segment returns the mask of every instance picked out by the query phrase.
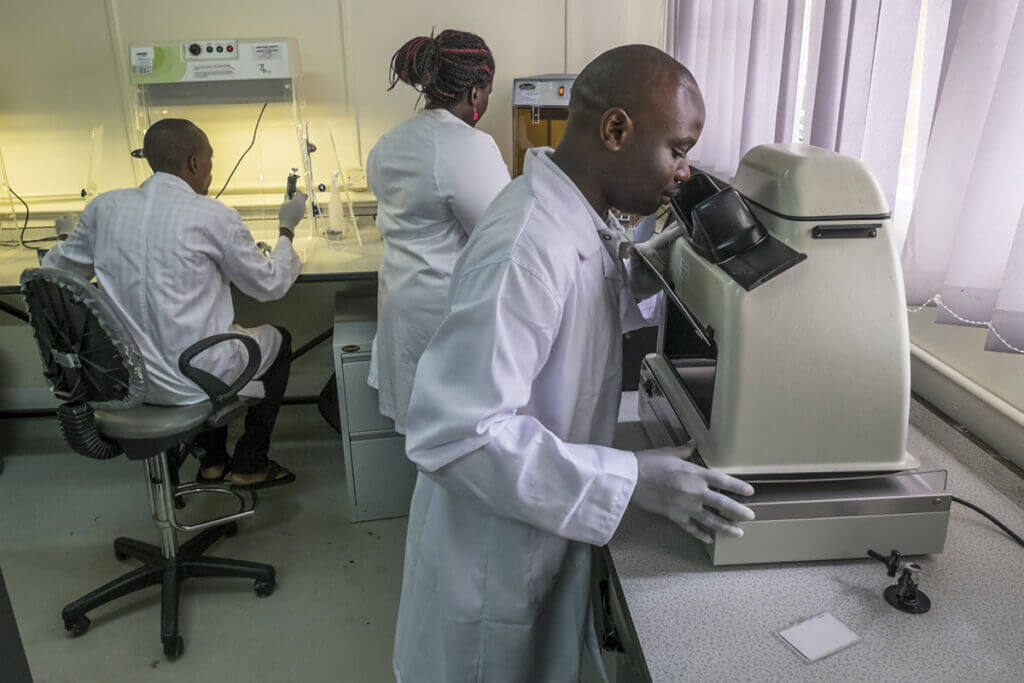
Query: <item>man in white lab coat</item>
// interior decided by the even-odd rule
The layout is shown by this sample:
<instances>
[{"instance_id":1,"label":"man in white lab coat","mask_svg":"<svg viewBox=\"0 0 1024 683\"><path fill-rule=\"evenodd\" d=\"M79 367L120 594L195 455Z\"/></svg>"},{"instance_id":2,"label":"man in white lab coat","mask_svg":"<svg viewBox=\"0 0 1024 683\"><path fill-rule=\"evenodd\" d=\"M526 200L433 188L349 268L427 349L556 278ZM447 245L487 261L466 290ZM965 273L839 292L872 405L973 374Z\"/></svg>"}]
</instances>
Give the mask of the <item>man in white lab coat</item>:
<instances>
[{"instance_id":1,"label":"man in white lab coat","mask_svg":"<svg viewBox=\"0 0 1024 683\"><path fill-rule=\"evenodd\" d=\"M150 384L146 402L163 405L187 405L207 400L207 396L178 370L178 357L188 347L206 337L231 331L247 334L257 341L262 355L256 379L240 393L261 400L250 408L230 466L226 449L227 427L202 434L197 440L204 453L198 478L203 481L226 479L238 487L259 488L293 482L294 475L268 458L270 437L287 382L290 363L290 337L285 329L267 325L246 329L235 325L230 285L261 301L280 299L289 289L301 270L301 260L291 245L295 227L304 216L305 196L301 193L280 206L280 237L269 259L259 251L251 233L236 211L206 196L212 179L212 148L205 134L191 122L181 119L162 119L146 130L143 153L155 173L139 187L106 192L89 203L66 240L59 242L46 256L42 265L69 270L87 278L95 277L126 321L144 357ZM239 342L231 341L215 346L196 357L192 364L229 384L240 375L249 358Z\"/></svg>"},{"instance_id":2,"label":"man in white lab coat","mask_svg":"<svg viewBox=\"0 0 1024 683\"><path fill-rule=\"evenodd\" d=\"M674 520L686 531L706 541L710 531L741 535L733 521L753 519L751 510L711 488L743 495L753 493L749 484L686 462L687 449L662 449L635 453L612 448L621 388L621 340L623 331L642 324L636 296L651 293L651 274L621 256L631 251L609 208L644 214L655 212L690 175L685 153L696 143L704 122L704 103L693 77L677 61L653 47L633 45L605 52L588 65L574 83L567 129L559 150L531 149L524 174L499 194L473 233L454 270L446 317L423 355L416 374L407 424L407 453L420 469L411 507L394 658L395 675L404 683L482 681L578 681L584 645L595 652L589 595L591 545L604 545L615 531L629 501Z\"/></svg>"}]
</instances>

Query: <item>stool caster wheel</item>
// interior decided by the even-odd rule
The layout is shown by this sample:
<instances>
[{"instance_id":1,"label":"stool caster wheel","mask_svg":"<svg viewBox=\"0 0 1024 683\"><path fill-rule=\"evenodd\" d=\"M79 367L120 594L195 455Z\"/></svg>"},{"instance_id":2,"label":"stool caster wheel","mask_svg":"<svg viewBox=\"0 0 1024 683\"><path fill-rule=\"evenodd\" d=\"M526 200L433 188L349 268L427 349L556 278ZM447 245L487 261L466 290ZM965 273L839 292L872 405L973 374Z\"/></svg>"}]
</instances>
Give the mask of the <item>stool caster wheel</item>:
<instances>
[{"instance_id":1,"label":"stool caster wheel","mask_svg":"<svg viewBox=\"0 0 1024 683\"><path fill-rule=\"evenodd\" d=\"M86 616L82 615L74 619L69 620L65 619L64 624L65 630L75 637L80 636L88 630L91 622Z\"/></svg>"},{"instance_id":2,"label":"stool caster wheel","mask_svg":"<svg viewBox=\"0 0 1024 683\"><path fill-rule=\"evenodd\" d=\"M254 583L254 591L258 597L267 597L274 591L276 584L276 580L272 579L270 580L256 580Z\"/></svg>"},{"instance_id":3,"label":"stool caster wheel","mask_svg":"<svg viewBox=\"0 0 1024 683\"><path fill-rule=\"evenodd\" d=\"M174 659L180 656L183 652L183 638L180 636L175 636L171 638L163 640L163 647L165 656L170 659Z\"/></svg>"},{"instance_id":4,"label":"stool caster wheel","mask_svg":"<svg viewBox=\"0 0 1024 683\"><path fill-rule=\"evenodd\" d=\"M224 537L229 538L234 537L238 532L238 526L236 522L232 521L225 525L224 526Z\"/></svg>"}]
</instances>

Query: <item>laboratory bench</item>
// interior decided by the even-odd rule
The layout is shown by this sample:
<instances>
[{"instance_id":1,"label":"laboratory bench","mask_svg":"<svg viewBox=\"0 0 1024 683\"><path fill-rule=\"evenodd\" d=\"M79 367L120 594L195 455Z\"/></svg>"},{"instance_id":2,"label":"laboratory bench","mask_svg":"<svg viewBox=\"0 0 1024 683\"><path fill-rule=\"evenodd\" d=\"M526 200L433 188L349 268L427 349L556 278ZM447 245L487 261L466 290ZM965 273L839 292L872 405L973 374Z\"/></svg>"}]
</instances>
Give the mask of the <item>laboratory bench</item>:
<instances>
[{"instance_id":1,"label":"laboratory bench","mask_svg":"<svg viewBox=\"0 0 1024 683\"><path fill-rule=\"evenodd\" d=\"M295 286L279 301L259 302L233 288L236 322L245 326L271 323L285 326L293 335L293 349L298 349L311 340L323 339L322 334L334 325L336 293L357 287L361 297L367 288L375 293L377 275L384 250L384 243L370 216L360 216L360 242L350 230L342 239L329 241L323 236L312 237L301 226L294 244L304 263ZM0 247L0 414L51 411L57 405L40 372L38 354L29 327L17 318L24 309L20 293L19 278L24 269L39 266L36 249ZM293 365L286 401L307 401L317 396L334 369L330 344L320 344ZM277 237L277 229L252 228L254 238L272 245Z\"/></svg>"},{"instance_id":2,"label":"laboratory bench","mask_svg":"<svg viewBox=\"0 0 1024 683\"><path fill-rule=\"evenodd\" d=\"M353 192L349 194L353 218L358 226L358 236L347 220L344 235L335 239L324 230L326 216L319 216L314 230L312 217L307 215L297 227L294 245L304 262L297 283L376 279L385 245L375 225L377 202L371 192ZM276 194L255 194L233 193L229 191L226 203L237 210L257 241L273 246L278 237L277 214L281 197ZM37 248L0 246L0 294L15 294L20 292L19 279L23 269L40 266ZM57 217L67 212L80 214L85 204L77 199L73 201L32 201L32 215L25 234L25 240L53 237L53 224ZM2 242L9 243L18 240L21 228L6 228L2 234ZM326 194L321 193L320 206L327 206ZM39 249L49 248L53 243L40 243Z\"/></svg>"},{"instance_id":3,"label":"laboratory bench","mask_svg":"<svg viewBox=\"0 0 1024 683\"><path fill-rule=\"evenodd\" d=\"M297 283L361 279L376 279L384 249L384 242L374 226L360 226L361 245L353 234L336 241L329 241L321 236L297 236L293 245L304 261ZM17 247L0 249L0 294L16 294L20 292L19 278L23 270L39 266L38 250ZM278 236L275 230L273 234L254 231L254 236L272 246Z\"/></svg>"},{"instance_id":4,"label":"laboratory bench","mask_svg":"<svg viewBox=\"0 0 1024 683\"><path fill-rule=\"evenodd\" d=\"M884 601L883 590L893 582L882 563L872 559L727 567L713 567L702 545L666 519L630 507L610 543L594 553L594 603L605 660L613 682L719 680L870 680L875 681L1024 680L1024 589L1020 581L1024 550L990 522L973 511L954 503L943 553L913 559L921 565L920 587L932 600L932 610L919 616L900 612ZM1003 465L985 472L968 465L980 456L992 459L976 444L914 401L907 450L920 459L922 469L948 470L950 492L986 509L1018 533L1024 532L1023 479ZM779 630L828 611L862 638L856 645L809 664L776 634ZM636 392L626 392L623 399L616 441L621 448L642 449L649 443L636 415ZM876 548L885 555L891 548Z\"/></svg>"}]
</instances>

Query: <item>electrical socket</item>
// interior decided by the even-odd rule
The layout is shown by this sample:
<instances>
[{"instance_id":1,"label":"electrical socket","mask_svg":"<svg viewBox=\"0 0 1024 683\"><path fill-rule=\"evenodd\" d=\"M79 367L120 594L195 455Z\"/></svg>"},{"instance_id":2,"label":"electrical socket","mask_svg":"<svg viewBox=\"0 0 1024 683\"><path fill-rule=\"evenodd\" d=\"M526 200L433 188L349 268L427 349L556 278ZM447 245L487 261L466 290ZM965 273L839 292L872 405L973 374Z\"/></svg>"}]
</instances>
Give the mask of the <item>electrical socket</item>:
<instances>
[{"instance_id":1,"label":"electrical socket","mask_svg":"<svg viewBox=\"0 0 1024 683\"><path fill-rule=\"evenodd\" d=\"M344 170L344 177L348 189L352 191L364 191L368 189L368 184L365 167L352 167Z\"/></svg>"}]
</instances>

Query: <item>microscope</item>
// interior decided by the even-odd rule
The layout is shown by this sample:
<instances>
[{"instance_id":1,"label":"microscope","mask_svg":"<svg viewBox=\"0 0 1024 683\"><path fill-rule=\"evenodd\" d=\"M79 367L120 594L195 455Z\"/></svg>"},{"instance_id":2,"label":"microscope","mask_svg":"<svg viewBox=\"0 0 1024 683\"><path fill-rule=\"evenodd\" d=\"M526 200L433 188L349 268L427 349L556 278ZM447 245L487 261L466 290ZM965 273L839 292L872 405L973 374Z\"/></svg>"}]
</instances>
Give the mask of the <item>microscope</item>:
<instances>
[{"instance_id":1,"label":"microscope","mask_svg":"<svg viewBox=\"0 0 1024 683\"><path fill-rule=\"evenodd\" d=\"M910 394L909 338L900 262L891 233L889 208L877 181L860 161L806 144L756 146L742 158L732 186L698 171L670 204L672 216L683 228L683 235L672 244L664 285L666 297L655 351L642 362L638 405L641 422L656 447L695 443L695 462L751 482L756 494L742 501L755 511L756 520L742 524L743 538L717 536L707 548L714 565L863 557L869 547L900 548L904 554L935 554L943 550L951 500L944 471L920 472L916 458L906 452Z\"/></svg>"}]
</instances>

